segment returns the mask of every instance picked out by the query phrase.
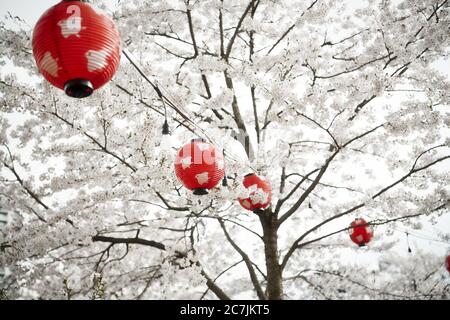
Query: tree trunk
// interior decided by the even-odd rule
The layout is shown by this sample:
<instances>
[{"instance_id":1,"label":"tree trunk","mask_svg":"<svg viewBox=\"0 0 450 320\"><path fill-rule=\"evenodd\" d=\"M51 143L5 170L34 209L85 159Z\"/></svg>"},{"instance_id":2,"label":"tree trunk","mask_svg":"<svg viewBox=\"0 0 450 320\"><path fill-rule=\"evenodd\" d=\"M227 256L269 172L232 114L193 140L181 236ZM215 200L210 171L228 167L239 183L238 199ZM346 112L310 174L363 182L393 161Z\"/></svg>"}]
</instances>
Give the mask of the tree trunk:
<instances>
[{"instance_id":1,"label":"tree trunk","mask_svg":"<svg viewBox=\"0 0 450 320\"><path fill-rule=\"evenodd\" d=\"M259 216L263 227L263 237L265 249L265 256L267 275L267 282L266 295L269 300L281 300L283 295L282 276L281 268L278 259L278 238L277 234L278 226L277 228L276 218L271 210L267 210Z\"/></svg>"}]
</instances>

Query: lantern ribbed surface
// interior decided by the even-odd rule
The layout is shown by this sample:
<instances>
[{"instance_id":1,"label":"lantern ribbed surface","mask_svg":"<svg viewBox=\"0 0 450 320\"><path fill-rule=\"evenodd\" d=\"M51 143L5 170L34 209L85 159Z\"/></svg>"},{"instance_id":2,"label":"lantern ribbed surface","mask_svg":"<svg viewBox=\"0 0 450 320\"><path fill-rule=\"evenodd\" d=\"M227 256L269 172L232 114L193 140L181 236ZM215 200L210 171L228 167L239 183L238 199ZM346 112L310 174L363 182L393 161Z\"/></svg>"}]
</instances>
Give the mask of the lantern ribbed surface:
<instances>
[{"instance_id":1,"label":"lantern ribbed surface","mask_svg":"<svg viewBox=\"0 0 450 320\"><path fill-rule=\"evenodd\" d=\"M271 200L272 192L270 184L266 181L260 177L255 174L249 174L244 177L243 184L245 188L250 192L249 197L244 199L238 199L242 207L248 210L254 211L259 209L263 209L269 206Z\"/></svg>"},{"instance_id":2,"label":"lantern ribbed surface","mask_svg":"<svg viewBox=\"0 0 450 320\"><path fill-rule=\"evenodd\" d=\"M76 1L62 1L49 9L41 16L34 29L32 42L33 52L37 66L45 79L55 86L66 91L68 95L78 97L87 96L94 90L99 88L108 82L115 74L119 66L121 49L119 32L113 20L102 11L87 3ZM80 89L87 90L79 92Z\"/></svg>"},{"instance_id":3,"label":"lantern ribbed surface","mask_svg":"<svg viewBox=\"0 0 450 320\"><path fill-rule=\"evenodd\" d=\"M364 219L360 218L359 219L355 219L350 225L351 228L349 230L350 237L352 241L360 246L363 246L370 242L373 237L373 229Z\"/></svg>"},{"instance_id":4,"label":"lantern ribbed surface","mask_svg":"<svg viewBox=\"0 0 450 320\"><path fill-rule=\"evenodd\" d=\"M176 175L186 188L195 192L193 193L199 195L208 193L206 191L213 188L224 178L224 166L225 164L223 154L213 145L200 139L195 139L185 145L178 151L175 163L175 171Z\"/></svg>"}]
</instances>

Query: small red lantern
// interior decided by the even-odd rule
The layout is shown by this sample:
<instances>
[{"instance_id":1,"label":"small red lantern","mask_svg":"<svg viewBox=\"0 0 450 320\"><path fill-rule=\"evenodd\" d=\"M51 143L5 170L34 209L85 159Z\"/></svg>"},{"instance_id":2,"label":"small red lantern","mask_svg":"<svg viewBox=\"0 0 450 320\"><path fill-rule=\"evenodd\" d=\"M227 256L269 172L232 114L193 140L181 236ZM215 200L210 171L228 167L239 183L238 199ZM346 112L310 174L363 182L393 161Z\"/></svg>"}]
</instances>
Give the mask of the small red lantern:
<instances>
[{"instance_id":1,"label":"small red lantern","mask_svg":"<svg viewBox=\"0 0 450 320\"><path fill-rule=\"evenodd\" d=\"M64 0L49 9L41 16L34 29L32 43L33 52L37 66L44 77L53 85L65 91L68 96L79 98L86 97L109 81L115 73L119 65L121 48L119 32L113 20L103 12L88 3L78 0Z\"/></svg>"},{"instance_id":2,"label":"small red lantern","mask_svg":"<svg viewBox=\"0 0 450 320\"><path fill-rule=\"evenodd\" d=\"M248 210L252 211L256 213L269 206L271 199L272 192L271 187L268 182L253 173L245 175L243 182L244 187L249 190L250 194L248 198L242 199L238 199L242 207Z\"/></svg>"},{"instance_id":3,"label":"small red lantern","mask_svg":"<svg viewBox=\"0 0 450 320\"><path fill-rule=\"evenodd\" d=\"M183 185L197 195L203 195L208 193L208 190L213 188L224 178L224 168L225 164L223 154L217 150L215 146L207 142L203 139L193 139L191 142L183 146L178 152L175 162L175 169L176 175Z\"/></svg>"},{"instance_id":4,"label":"small red lantern","mask_svg":"<svg viewBox=\"0 0 450 320\"><path fill-rule=\"evenodd\" d=\"M447 255L445 263L446 268L450 274L450 254L448 255Z\"/></svg>"},{"instance_id":5,"label":"small red lantern","mask_svg":"<svg viewBox=\"0 0 450 320\"><path fill-rule=\"evenodd\" d=\"M372 239L373 235L373 229L364 219L360 218L356 219L351 223L349 231L350 237L352 241L360 246L365 246Z\"/></svg>"}]
</instances>

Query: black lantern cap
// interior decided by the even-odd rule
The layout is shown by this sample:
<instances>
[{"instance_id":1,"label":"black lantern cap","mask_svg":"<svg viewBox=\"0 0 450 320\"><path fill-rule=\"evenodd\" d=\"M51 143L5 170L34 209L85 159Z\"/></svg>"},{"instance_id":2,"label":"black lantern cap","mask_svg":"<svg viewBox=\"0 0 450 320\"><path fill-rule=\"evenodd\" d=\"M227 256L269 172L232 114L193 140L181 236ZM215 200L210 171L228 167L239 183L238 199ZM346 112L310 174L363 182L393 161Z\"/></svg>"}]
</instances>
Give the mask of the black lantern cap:
<instances>
[{"instance_id":1,"label":"black lantern cap","mask_svg":"<svg viewBox=\"0 0 450 320\"><path fill-rule=\"evenodd\" d=\"M196 195L204 195L208 194L208 193L207 189L203 188L196 188L194 189L193 190L193 194Z\"/></svg>"},{"instance_id":2,"label":"black lantern cap","mask_svg":"<svg viewBox=\"0 0 450 320\"><path fill-rule=\"evenodd\" d=\"M252 176L256 174L254 173L249 173L244 176L245 177Z\"/></svg>"},{"instance_id":3,"label":"black lantern cap","mask_svg":"<svg viewBox=\"0 0 450 320\"><path fill-rule=\"evenodd\" d=\"M203 138L193 138L195 139L191 139L191 143L196 142L205 142L207 141Z\"/></svg>"},{"instance_id":4,"label":"black lantern cap","mask_svg":"<svg viewBox=\"0 0 450 320\"><path fill-rule=\"evenodd\" d=\"M64 90L67 95L71 97L78 98L82 98L90 96L93 93L94 89L92 84L89 80L81 79L72 79L74 80L69 80L64 86Z\"/></svg>"}]
</instances>

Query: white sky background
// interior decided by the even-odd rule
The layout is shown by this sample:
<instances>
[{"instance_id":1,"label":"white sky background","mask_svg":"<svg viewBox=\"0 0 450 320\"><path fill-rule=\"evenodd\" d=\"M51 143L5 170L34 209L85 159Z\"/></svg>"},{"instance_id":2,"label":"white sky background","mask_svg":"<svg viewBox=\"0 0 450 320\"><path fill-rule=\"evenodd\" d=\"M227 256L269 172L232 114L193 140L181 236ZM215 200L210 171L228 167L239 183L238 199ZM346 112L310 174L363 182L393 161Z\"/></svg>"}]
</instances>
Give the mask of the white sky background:
<instances>
[{"instance_id":1,"label":"white sky background","mask_svg":"<svg viewBox=\"0 0 450 320\"><path fill-rule=\"evenodd\" d=\"M439 239L437 234L441 232L446 233L450 232L450 214L447 213L439 219L437 225L432 225L429 223L423 223L423 229L419 230L410 230L415 236L411 235L409 239L410 245L413 250L413 254L419 248L425 252L432 251L444 257L445 253L449 250L450 244L442 242L427 240L428 239ZM28 24L31 30L37 21L42 13L47 9L61 0L0 0L0 21L5 21L4 17L9 13L13 16L17 16L24 20ZM407 255L407 246L405 234L406 228L397 227L396 231L399 241L395 247L395 251L402 255ZM341 252L347 255L341 258L350 262L355 261L357 252L356 248ZM450 65L448 60L437 64L436 68L450 76ZM104 1L113 9L118 0L108 0ZM323 232L330 231L335 231L332 225L330 230L323 229ZM247 99L241 96L237 99ZM378 238L376 234L374 241ZM237 93L239 95L239 89Z\"/></svg>"},{"instance_id":2,"label":"white sky background","mask_svg":"<svg viewBox=\"0 0 450 320\"><path fill-rule=\"evenodd\" d=\"M36 1L24 0L0 0L0 5L1 19L3 20L5 15L8 11L14 16L18 16L32 26L33 26L39 17L46 9L55 4L59 2L58 0L40 0Z\"/></svg>"},{"instance_id":3,"label":"white sky background","mask_svg":"<svg viewBox=\"0 0 450 320\"><path fill-rule=\"evenodd\" d=\"M0 19L4 21L4 15L9 11L12 16L18 16L22 19L26 21L32 28L43 12L50 7L60 2L60 0L0 0L0 12L1 16ZM113 8L117 0L106 0L105 2Z\"/></svg>"}]
</instances>

